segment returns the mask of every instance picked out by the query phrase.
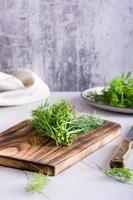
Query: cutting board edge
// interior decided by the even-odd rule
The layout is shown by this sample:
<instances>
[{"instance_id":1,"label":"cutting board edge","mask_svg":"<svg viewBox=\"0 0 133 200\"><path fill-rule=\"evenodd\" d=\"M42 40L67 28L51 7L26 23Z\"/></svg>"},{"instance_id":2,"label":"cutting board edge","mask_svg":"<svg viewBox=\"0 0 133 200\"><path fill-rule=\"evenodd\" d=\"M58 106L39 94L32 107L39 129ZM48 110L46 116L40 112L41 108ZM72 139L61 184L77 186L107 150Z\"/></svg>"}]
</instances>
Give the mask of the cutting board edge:
<instances>
[{"instance_id":1,"label":"cutting board edge","mask_svg":"<svg viewBox=\"0 0 133 200\"><path fill-rule=\"evenodd\" d=\"M43 164L31 161L19 159L17 157L17 159L10 156L11 157L0 155L0 166L9 167L9 168L11 167L15 169L25 170L29 171L38 172L40 171L51 176L54 176L55 172L55 167L51 165Z\"/></svg>"},{"instance_id":2,"label":"cutting board edge","mask_svg":"<svg viewBox=\"0 0 133 200\"><path fill-rule=\"evenodd\" d=\"M68 159L67 158L67 163L68 161L69 165L67 165L67 168L66 165L65 161L60 164L55 165L55 168L54 175L56 175L60 173L66 169L67 169L77 163L82 160L89 155L103 147L106 143L107 144L121 135L121 125L117 123L115 124L118 125L118 129L115 133L114 131L114 135L113 138L110 132L109 136L104 138L104 141L106 141L102 144L97 146L98 143L99 145L100 141L100 140L95 143L96 149L95 147L91 152L90 150L92 146L94 147L94 144L93 144L86 149L85 149L80 152L80 155L83 154L80 158L81 159L78 159L79 155L79 154L76 154ZM76 156L77 157L75 161L74 163L73 160ZM65 163L64 167L62 167L64 163ZM86 151L88 150L89 152ZM83 153L86 152L85 154Z\"/></svg>"}]
</instances>

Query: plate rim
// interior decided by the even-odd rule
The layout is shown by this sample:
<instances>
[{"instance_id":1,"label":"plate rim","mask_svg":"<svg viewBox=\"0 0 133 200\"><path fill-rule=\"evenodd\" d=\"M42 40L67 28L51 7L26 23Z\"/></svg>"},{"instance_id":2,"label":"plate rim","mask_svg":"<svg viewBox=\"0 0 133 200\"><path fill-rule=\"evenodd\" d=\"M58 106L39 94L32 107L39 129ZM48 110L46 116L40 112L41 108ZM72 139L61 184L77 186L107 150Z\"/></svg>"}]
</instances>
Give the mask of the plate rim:
<instances>
[{"instance_id":1,"label":"plate rim","mask_svg":"<svg viewBox=\"0 0 133 200\"><path fill-rule=\"evenodd\" d=\"M104 86L98 86L96 87L88 88L81 91L81 97L85 100L91 105L97 108L108 111L117 112L125 113L129 114L133 114L133 108L125 108L117 107L101 103L93 101L87 97L85 95L86 92L90 90L97 90L95 89L99 90L98 89L100 90L104 88Z\"/></svg>"}]
</instances>

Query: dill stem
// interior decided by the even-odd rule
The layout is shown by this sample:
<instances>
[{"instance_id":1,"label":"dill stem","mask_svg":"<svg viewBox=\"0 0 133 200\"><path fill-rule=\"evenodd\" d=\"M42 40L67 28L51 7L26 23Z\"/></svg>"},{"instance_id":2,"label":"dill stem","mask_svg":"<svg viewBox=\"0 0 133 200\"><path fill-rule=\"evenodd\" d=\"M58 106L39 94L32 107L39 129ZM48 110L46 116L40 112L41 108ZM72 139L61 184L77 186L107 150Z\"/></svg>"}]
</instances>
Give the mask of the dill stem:
<instances>
[{"instance_id":1,"label":"dill stem","mask_svg":"<svg viewBox=\"0 0 133 200\"><path fill-rule=\"evenodd\" d=\"M79 133L83 130L81 129L76 129L78 130L70 131L66 134L71 134L78 133L79 131Z\"/></svg>"}]
</instances>

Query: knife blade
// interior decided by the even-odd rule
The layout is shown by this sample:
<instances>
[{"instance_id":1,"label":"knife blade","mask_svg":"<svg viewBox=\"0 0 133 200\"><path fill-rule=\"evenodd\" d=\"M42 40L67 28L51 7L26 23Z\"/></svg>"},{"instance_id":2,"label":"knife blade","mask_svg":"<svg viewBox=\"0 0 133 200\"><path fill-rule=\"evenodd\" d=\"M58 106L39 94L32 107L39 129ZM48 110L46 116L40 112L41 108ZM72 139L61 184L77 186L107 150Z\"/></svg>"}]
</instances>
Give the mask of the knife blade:
<instances>
[{"instance_id":1,"label":"knife blade","mask_svg":"<svg viewBox=\"0 0 133 200\"><path fill-rule=\"evenodd\" d=\"M130 140L133 140L133 126L132 126L127 135L126 138Z\"/></svg>"},{"instance_id":2,"label":"knife blade","mask_svg":"<svg viewBox=\"0 0 133 200\"><path fill-rule=\"evenodd\" d=\"M125 167L126 163L128 159L132 148L133 142L133 126L132 126L125 138L117 148L111 160L110 161L110 167Z\"/></svg>"}]
</instances>

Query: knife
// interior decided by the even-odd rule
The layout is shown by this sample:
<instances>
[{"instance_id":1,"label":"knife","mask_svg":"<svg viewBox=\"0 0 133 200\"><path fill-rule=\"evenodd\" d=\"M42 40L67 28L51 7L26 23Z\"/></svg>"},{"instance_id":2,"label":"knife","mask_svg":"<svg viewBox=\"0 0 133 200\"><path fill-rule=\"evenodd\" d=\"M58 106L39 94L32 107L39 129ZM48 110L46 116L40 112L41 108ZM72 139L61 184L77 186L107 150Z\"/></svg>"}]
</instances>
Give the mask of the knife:
<instances>
[{"instance_id":1,"label":"knife","mask_svg":"<svg viewBox=\"0 0 133 200\"><path fill-rule=\"evenodd\" d=\"M111 160L110 161L110 167L125 167L125 165L130 154L131 148L132 150L133 142L133 127L132 127L125 138L122 142L118 147L115 152Z\"/></svg>"}]
</instances>

